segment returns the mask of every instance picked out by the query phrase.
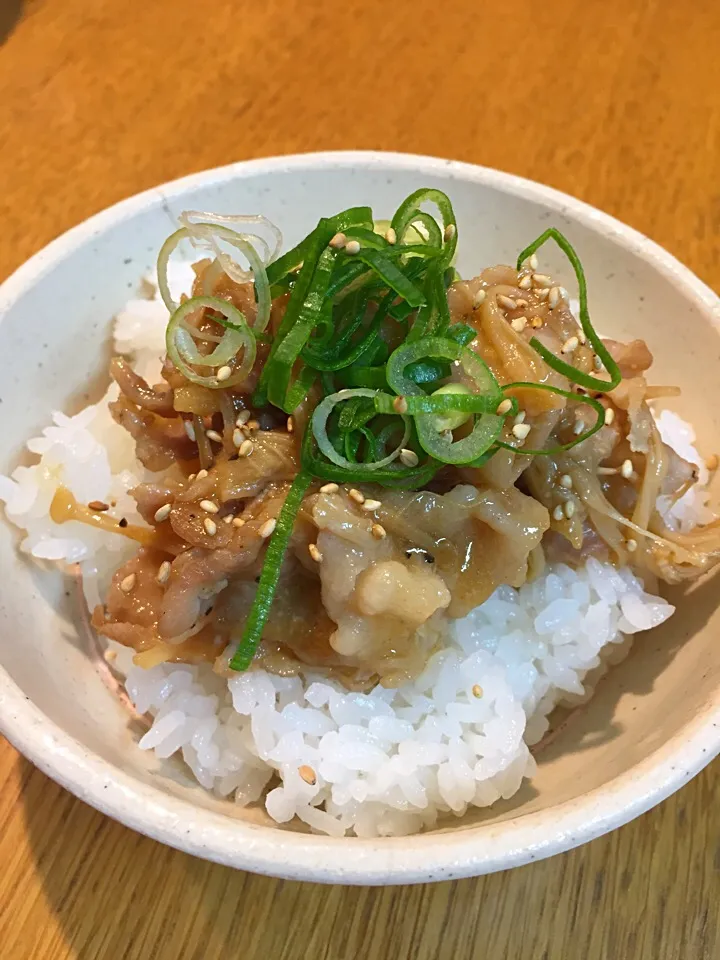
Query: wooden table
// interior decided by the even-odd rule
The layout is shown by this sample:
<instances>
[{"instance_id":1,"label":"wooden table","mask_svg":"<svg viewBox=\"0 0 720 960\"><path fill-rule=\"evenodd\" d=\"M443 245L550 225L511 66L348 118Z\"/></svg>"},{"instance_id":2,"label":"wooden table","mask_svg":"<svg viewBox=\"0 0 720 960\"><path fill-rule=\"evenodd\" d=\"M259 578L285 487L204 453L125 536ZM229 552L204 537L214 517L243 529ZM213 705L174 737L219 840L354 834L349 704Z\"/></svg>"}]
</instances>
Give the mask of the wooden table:
<instances>
[{"instance_id":1,"label":"wooden table","mask_svg":"<svg viewBox=\"0 0 720 960\"><path fill-rule=\"evenodd\" d=\"M0 279L59 232L124 196L173 177L236 159L303 150L357 147L436 153L505 169L560 187L624 219L673 251L711 285L720 286L720 60L720 6L716 0L664 3L654 0L517 0L512 5L484 0L245 1L241 0L29 0L13 29L17 0L1 0L0 28L12 31L0 54ZM716 958L720 951L720 790L714 765L665 804L625 828L571 853L502 875L432 886L378 889L326 888L254 877L193 859L140 837L75 800L2 743L0 753L0 950L3 960L159 960L231 958L434 958L648 960Z\"/></svg>"}]
</instances>

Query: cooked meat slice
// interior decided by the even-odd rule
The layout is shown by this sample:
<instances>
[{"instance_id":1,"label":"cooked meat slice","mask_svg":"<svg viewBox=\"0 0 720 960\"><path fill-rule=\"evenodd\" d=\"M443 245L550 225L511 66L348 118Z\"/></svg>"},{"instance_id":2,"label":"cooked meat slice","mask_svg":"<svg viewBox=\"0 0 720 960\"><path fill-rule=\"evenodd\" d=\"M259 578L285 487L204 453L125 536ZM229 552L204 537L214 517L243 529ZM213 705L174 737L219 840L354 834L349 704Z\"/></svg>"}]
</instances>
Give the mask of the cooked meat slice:
<instances>
[{"instance_id":1,"label":"cooked meat slice","mask_svg":"<svg viewBox=\"0 0 720 960\"><path fill-rule=\"evenodd\" d=\"M173 405L173 390L166 384L160 384L154 387L150 387L143 378L139 376L125 360L119 357L111 359L110 368L110 374L118 385L122 393L135 405L164 417L172 417L175 412Z\"/></svg>"}]
</instances>

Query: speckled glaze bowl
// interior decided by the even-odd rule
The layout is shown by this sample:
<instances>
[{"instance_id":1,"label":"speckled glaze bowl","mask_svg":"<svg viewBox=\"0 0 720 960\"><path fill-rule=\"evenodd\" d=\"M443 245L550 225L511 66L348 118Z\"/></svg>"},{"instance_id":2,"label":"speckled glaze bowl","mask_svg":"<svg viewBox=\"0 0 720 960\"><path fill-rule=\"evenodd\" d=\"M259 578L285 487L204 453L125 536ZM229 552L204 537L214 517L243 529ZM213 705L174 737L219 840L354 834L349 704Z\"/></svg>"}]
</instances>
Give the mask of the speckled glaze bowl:
<instances>
[{"instance_id":1,"label":"speckled glaze bowl","mask_svg":"<svg viewBox=\"0 0 720 960\"><path fill-rule=\"evenodd\" d=\"M204 792L173 763L160 764L136 748L137 735L122 704L103 683L88 652L74 591L56 570L43 570L17 555L15 531L0 522L0 730L41 769L85 801L140 832L191 853L243 869L290 878L339 883L382 884L431 881L501 870L572 848L630 820L678 789L720 751L720 658L716 590L711 580L674 599L680 610L663 628L638 638L632 654L603 680L590 704L574 712L538 754L539 772L514 798L420 836L379 840L331 839L272 823L261 808L239 809ZM103 376L111 318L137 286L182 209L263 213L281 226L287 244L295 243L320 217L354 204L371 204L378 215L389 214L408 193L421 186L437 187L449 193L457 212L461 240L459 269L466 276L491 263L506 262L552 222L568 233L585 262L595 323L612 336L646 336L655 354L654 380L679 384L684 394L675 407L696 425L701 444L710 453L718 437L720 329L720 300L669 254L625 225L555 190L496 171L445 160L380 153L328 153L251 161L197 174L128 199L72 229L34 257L0 287L0 471L11 469L27 438L45 423L52 408L64 408ZM554 249L545 248L542 261L572 289L568 266Z\"/></svg>"}]
</instances>

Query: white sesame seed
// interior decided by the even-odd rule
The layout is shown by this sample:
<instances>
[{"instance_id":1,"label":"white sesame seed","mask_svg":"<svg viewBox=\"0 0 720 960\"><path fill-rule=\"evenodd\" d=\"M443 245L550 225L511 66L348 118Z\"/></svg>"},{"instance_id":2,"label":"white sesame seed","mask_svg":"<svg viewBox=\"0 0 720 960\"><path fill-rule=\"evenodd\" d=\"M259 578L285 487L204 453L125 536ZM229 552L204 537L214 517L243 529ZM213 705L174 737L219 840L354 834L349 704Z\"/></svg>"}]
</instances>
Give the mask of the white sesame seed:
<instances>
[{"instance_id":1,"label":"white sesame seed","mask_svg":"<svg viewBox=\"0 0 720 960\"><path fill-rule=\"evenodd\" d=\"M548 275L537 273L533 273L532 280L536 288L541 289L547 289L549 290L552 285L552 280Z\"/></svg>"},{"instance_id":2,"label":"white sesame seed","mask_svg":"<svg viewBox=\"0 0 720 960\"><path fill-rule=\"evenodd\" d=\"M129 594L133 589L135 585L136 581L136 576L133 572L124 578L120 583L120 588L124 593Z\"/></svg>"},{"instance_id":3,"label":"white sesame seed","mask_svg":"<svg viewBox=\"0 0 720 960\"><path fill-rule=\"evenodd\" d=\"M549 295L549 288L543 288L535 291L537 297L541 300L546 300Z\"/></svg>"},{"instance_id":4,"label":"white sesame seed","mask_svg":"<svg viewBox=\"0 0 720 960\"><path fill-rule=\"evenodd\" d=\"M167 519L170 514L171 510L171 503L166 503L159 508L155 513L154 518L157 523L160 523Z\"/></svg>"},{"instance_id":5,"label":"white sesame seed","mask_svg":"<svg viewBox=\"0 0 720 960\"><path fill-rule=\"evenodd\" d=\"M557 308L560 298L559 291L557 286L550 288L548 299L548 302L551 309Z\"/></svg>"},{"instance_id":6,"label":"white sesame seed","mask_svg":"<svg viewBox=\"0 0 720 960\"><path fill-rule=\"evenodd\" d=\"M514 419L514 424L519 424L524 422L526 417L526 410L520 410Z\"/></svg>"},{"instance_id":7,"label":"white sesame seed","mask_svg":"<svg viewBox=\"0 0 720 960\"><path fill-rule=\"evenodd\" d=\"M719 459L717 454L712 454L705 459L705 466L708 471L712 472L718 469Z\"/></svg>"},{"instance_id":8,"label":"white sesame seed","mask_svg":"<svg viewBox=\"0 0 720 960\"><path fill-rule=\"evenodd\" d=\"M566 489L571 489L573 485L572 477L568 474L563 474L560 478L559 482L562 487Z\"/></svg>"},{"instance_id":9,"label":"white sesame seed","mask_svg":"<svg viewBox=\"0 0 720 960\"><path fill-rule=\"evenodd\" d=\"M628 479L632 478L633 472L633 465L631 459L626 459L622 464L620 468L620 472L623 478Z\"/></svg>"},{"instance_id":10,"label":"white sesame seed","mask_svg":"<svg viewBox=\"0 0 720 960\"><path fill-rule=\"evenodd\" d=\"M496 410L496 414L502 416L506 415L512 408L512 401L509 399L505 399L501 401Z\"/></svg>"},{"instance_id":11,"label":"white sesame seed","mask_svg":"<svg viewBox=\"0 0 720 960\"><path fill-rule=\"evenodd\" d=\"M580 327L577 334L580 343L584 346L587 342L587 337L584 331Z\"/></svg>"},{"instance_id":12,"label":"white sesame seed","mask_svg":"<svg viewBox=\"0 0 720 960\"><path fill-rule=\"evenodd\" d=\"M396 231L390 226L385 233L385 238L388 243L392 245L396 244L397 238Z\"/></svg>"},{"instance_id":13,"label":"white sesame seed","mask_svg":"<svg viewBox=\"0 0 720 960\"><path fill-rule=\"evenodd\" d=\"M210 536L214 536L217 532L217 524L210 517L206 517L203 522L203 526L206 532Z\"/></svg>"},{"instance_id":14,"label":"white sesame seed","mask_svg":"<svg viewBox=\"0 0 720 960\"><path fill-rule=\"evenodd\" d=\"M378 509L382 506L382 502L378 500L366 499L362 505L362 509L365 511L372 512Z\"/></svg>"},{"instance_id":15,"label":"white sesame seed","mask_svg":"<svg viewBox=\"0 0 720 960\"><path fill-rule=\"evenodd\" d=\"M286 428L288 433L292 433L294 430L294 420L292 416L289 416L286 423Z\"/></svg>"},{"instance_id":16,"label":"white sesame seed","mask_svg":"<svg viewBox=\"0 0 720 960\"><path fill-rule=\"evenodd\" d=\"M596 472L598 475L605 476L617 475L619 473L619 469L614 467L605 467L601 466L596 469Z\"/></svg>"},{"instance_id":17,"label":"white sesame seed","mask_svg":"<svg viewBox=\"0 0 720 960\"><path fill-rule=\"evenodd\" d=\"M519 298L516 298L516 304L518 308L525 308L529 305L527 300Z\"/></svg>"},{"instance_id":18,"label":"white sesame seed","mask_svg":"<svg viewBox=\"0 0 720 960\"><path fill-rule=\"evenodd\" d=\"M527 424L521 423L513 426L512 431L513 435L519 440L524 441L530 433L531 427Z\"/></svg>"},{"instance_id":19,"label":"white sesame seed","mask_svg":"<svg viewBox=\"0 0 720 960\"><path fill-rule=\"evenodd\" d=\"M109 663L115 661L117 658L118 654L116 650L106 649L103 654L104 660Z\"/></svg>"},{"instance_id":20,"label":"white sesame seed","mask_svg":"<svg viewBox=\"0 0 720 960\"><path fill-rule=\"evenodd\" d=\"M583 433L585 429L585 425L583 419L577 419L573 427L573 433L577 436Z\"/></svg>"},{"instance_id":21,"label":"white sesame seed","mask_svg":"<svg viewBox=\"0 0 720 960\"><path fill-rule=\"evenodd\" d=\"M194 473L190 473L187 478L188 482L191 482L195 480L197 475Z\"/></svg>"},{"instance_id":22,"label":"white sesame seed","mask_svg":"<svg viewBox=\"0 0 720 960\"><path fill-rule=\"evenodd\" d=\"M571 519L575 514L576 506L573 501L569 500L570 501L566 501L563 508L564 514L567 519Z\"/></svg>"},{"instance_id":23,"label":"white sesame seed","mask_svg":"<svg viewBox=\"0 0 720 960\"><path fill-rule=\"evenodd\" d=\"M232 514L227 514L224 518L223 516L223 521L226 525L230 525L233 521L234 518Z\"/></svg>"},{"instance_id":24,"label":"white sesame seed","mask_svg":"<svg viewBox=\"0 0 720 960\"><path fill-rule=\"evenodd\" d=\"M472 688L472 692L473 696L477 698L481 698L484 692L482 687L478 684L474 684Z\"/></svg>"},{"instance_id":25,"label":"white sesame seed","mask_svg":"<svg viewBox=\"0 0 720 960\"><path fill-rule=\"evenodd\" d=\"M355 255L361 251L360 243L356 240L349 240L345 245L345 252L350 255Z\"/></svg>"},{"instance_id":26,"label":"white sesame seed","mask_svg":"<svg viewBox=\"0 0 720 960\"><path fill-rule=\"evenodd\" d=\"M316 544L312 543L308 547L309 554L313 561L318 563L322 561L323 557L322 553L318 548Z\"/></svg>"},{"instance_id":27,"label":"white sesame seed","mask_svg":"<svg viewBox=\"0 0 720 960\"><path fill-rule=\"evenodd\" d=\"M197 473L196 478L197 480L201 480L207 477L208 476L208 472L206 469L202 469Z\"/></svg>"},{"instance_id":28,"label":"white sesame seed","mask_svg":"<svg viewBox=\"0 0 720 960\"><path fill-rule=\"evenodd\" d=\"M564 519L564 510L562 504L558 504L553 511L552 516L555 521L560 521Z\"/></svg>"},{"instance_id":29,"label":"white sesame seed","mask_svg":"<svg viewBox=\"0 0 720 960\"><path fill-rule=\"evenodd\" d=\"M400 461L407 467L414 467L418 465L419 459L416 453L410 449L404 447L400 452L399 457Z\"/></svg>"},{"instance_id":30,"label":"white sesame seed","mask_svg":"<svg viewBox=\"0 0 720 960\"><path fill-rule=\"evenodd\" d=\"M513 330L518 333L522 333L525 329L527 325L527 319L524 317L513 318L510 325Z\"/></svg>"},{"instance_id":31,"label":"white sesame seed","mask_svg":"<svg viewBox=\"0 0 720 960\"><path fill-rule=\"evenodd\" d=\"M637 541L631 538L627 539L625 544L627 551L631 553L636 551L638 546Z\"/></svg>"},{"instance_id":32,"label":"white sesame seed","mask_svg":"<svg viewBox=\"0 0 720 960\"><path fill-rule=\"evenodd\" d=\"M479 289L474 295L472 304L474 309L478 309L482 305L486 298L487 294L485 289Z\"/></svg>"},{"instance_id":33,"label":"white sesame seed","mask_svg":"<svg viewBox=\"0 0 720 960\"><path fill-rule=\"evenodd\" d=\"M239 457L247 457L251 455L254 449L254 445L252 441L246 438L241 444L238 450Z\"/></svg>"},{"instance_id":34,"label":"white sesame seed","mask_svg":"<svg viewBox=\"0 0 720 960\"><path fill-rule=\"evenodd\" d=\"M329 246L334 249L342 249L346 244L346 237L344 233L340 232L335 234L329 242Z\"/></svg>"},{"instance_id":35,"label":"white sesame seed","mask_svg":"<svg viewBox=\"0 0 720 960\"><path fill-rule=\"evenodd\" d=\"M219 509L217 505L213 501L206 499L200 501L200 507L206 512L213 514L217 513Z\"/></svg>"},{"instance_id":36,"label":"white sesame seed","mask_svg":"<svg viewBox=\"0 0 720 960\"><path fill-rule=\"evenodd\" d=\"M565 342L561 348L561 353L566 354L574 352L577 348L579 344L578 336L570 336Z\"/></svg>"},{"instance_id":37,"label":"white sesame seed","mask_svg":"<svg viewBox=\"0 0 720 960\"><path fill-rule=\"evenodd\" d=\"M448 224L444 231L444 240L447 242L451 241L454 237L456 232L456 228L454 224Z\"/></svg>"},{"instance_id":38,"label":"white sesame seed","mask_svg":"<svg viewBox=\"0 0 720 960\"><path fill-rule=\"evenodd\" d=\"M518 286L520 289L527 290L531 289L532 285L532 277L529 275L524 275L518 282Z\"/></svg>"},{"instance_id":39,"label":"white sesame seed","mask_svg":"<svg viewBox=\"0 0 720 960\"><path fill-rule=\"evenodd\" d=\"M593 361L593 363L595 370L600 371L602 368L602 362L601 358L597 355L595 355Z\"/></svg>"},{"instance_id":40,"label":"white sesame seed","mask_svg":"<svg viewBox=\"0 0 720 960\"><path fill-rule=\"evenodd\" d=\"M361 491L355 488L351 488L348 494L349 497L359 504L364 504L365 498Z\"/></svg>"},{"instance_id":41,"label":"white sesame seed","mask_svg":"<svg viewBox=\"0 0 720 960\"><path fill-rule=\"evenodd\" d=\"M232 439L233 441L233 445L238 448L242 445L246 438L244 433L241 429L236 427L233 431Z\"/></svg>"},{"instance_id":42,"label":"white sesame seed","mask_svg":"<svg viewBox=\"0 0 720 960\"><path fill-rule=\"evenodd\" d=\"M540 329L543 325L543 321L541 317L535 316L530 319L530 324L533 329Z\"/></svg>"},{"instance_id":43,"label":"white sesame seed","mask_svg":"<svg viewBox=\"0 0 720 960\"><path fill-rule=\"evenodd\" d=\"M375 539L382 539L386 537L386 529L381 525L377 523L372 525L371 531L372 535Z\"/></svg>"},{"instance_id":44,"label":"white sesame seed","mask_svg":"<svg viewBox=\"0 0 720 960\"><path fill-rule=\"evenodd\" d=\"M217 369L216 375L216 379L221 382L228 380L232 376L232 371L231 367L227 365L224 365Z\"/></svg>"},{"instance_id":45,"label":"white sesame seed","mask_svg":"<svg viewBox=\"0 0 720 960\"><path fill-rule=\"evenodd\" d=\"M320 487L320 493L326 494L333 493L337 492L339 488L338 483L330 482Z\"/></svg>"},{"instance_id":46,"label":"white sesame seed","mask_svg":"<svg viewBox=\"0 0 720 960\"><path fill-rule=\"evenodd\" d=\"M605 425L611 425L615 419L615 411L613 407L607 407L605 411L604 420Z\"/></svg>"},{"instance_id":47,"label":"white sesame seed","mask_svg":"<svg viewBox=\"0 0 720 960\"><path fill-rule=\"evenodd\" d=\"M527 262L531 270L536 271L538 268L539 264L537 256L533 253L529 258Z\"/></svg>"},{"instance_id":48,"label":"white sesame seed","mask_svg":"<svg viewBox=\"0 0 720 960\"><path fill-rule=\"evenodd\" d=\"M213 429L209 429L211 430L206 430L206 435L209 440L221 443L223 442L223 438L218 432Z\"/></svg>"},{"instance_id":49,"label":"white sesame seed","mask_svg":"<svg viewBox=\"0 0 720 960\"><path fill-rule=\"evenodd\" d=\"M316 785L317 779L316 774L312 767L304 764L298 767L298 773L303 780L308 784L312 786Z\"/></svg>"},{"instance_id":50,"label":"white sesame seed","mask_svg":"<svg viewBox=\"0 0 720 960\"><path fill-rule=\"evenodd\" d=\"M517 304L515 300L507 296L501 294L497 296L497 304L507 310L514 310L517 308Z\"/></svg>"},{"instance_id":51,"label":"white sesame seed","mask_svg":"<svg viewBox=\"0 0 720 960\"><path fill-rule=\"evenodd\" d=\"M194 427L190 421L186 420L183 423L185 431L188 437L191 441L195 441L196 437Z\"/></svg>"},{"instance_id":52,"label":"white sesame seed","mask_svg":"<svg viewBox=\"0 0 720 960\"><path fill-rule=\"evenodd\" d=\"M234 527L239 528L245 525L245 520L241 517L233 517L232 523Z\"/></svg>"},{"instance_id":53,"label":"white sesame seed","mask_svg":"<svg viewBox=\"0 0 720 960\"><path fill-rule=\"evenodd\" d=\"M274 517L264 522L258 531L261 538L266 539L270 537L276 528L277 521Z\"/></svg>"},{"instance_id":54,"label":"white sesame seed","mask_svg":"<svg viewBox=\"0 0 720 960\"><path fill-rule=\"evenodd\" d=\"M560 300L563 301L569 301L569 294L567 290L564 286L558 286L557 288Z\"/></svg>"},{"instance_id":55,"label":"white sesame seed","mask_svg":"<svg viewBox=\"0 0 720 960\"><path fill-rule=\"evenodd\" d=\"M158 570L156 577L157 582L161 584L166 583L169 578L171 571L171 563L167 560L162 562Z\"/></svg>"},{"instance_id":56,"label":"white sesame seed","mask_svg":"<svg viewBox=\"0 0 720 960\"><path fill-rule=\"evenodd\" d=\"M406 399L402 396L397 396L393 401L393 408L395 412L402 415L406 413L408 409L408 405Z\"/></svg>"},{"instance_id":57,"label":"white sesame seed","mask_svg":"<svg viewBox=\"0 0 720 960\"><path fill-rule=\"evenodd\" d=\"M242 410L238 415L235 422L236 427L241 427L246 424L251 417L251 412L248 410Z\"/></svg>"}]
</instances>

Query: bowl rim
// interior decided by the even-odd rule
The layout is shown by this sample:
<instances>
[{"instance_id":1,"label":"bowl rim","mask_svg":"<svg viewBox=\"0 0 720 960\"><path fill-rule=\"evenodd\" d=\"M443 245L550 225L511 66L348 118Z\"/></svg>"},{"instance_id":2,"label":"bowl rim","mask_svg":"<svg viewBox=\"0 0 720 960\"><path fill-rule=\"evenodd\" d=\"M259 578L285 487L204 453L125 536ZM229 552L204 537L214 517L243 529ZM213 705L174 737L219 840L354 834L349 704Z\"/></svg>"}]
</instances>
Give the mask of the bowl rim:
<instances>
[{"instance_id":1,"label":"bowl rim","mask_svg":"<svg viewBox=\"0 0 720 960\"><path fill-rule=\"evenodd\" d=\"M131 828L175 848L226 865L276 877L332 883L379 884L416 883L478 875L517 866L573 848L623 824L659 803L702 769L720 750L720 692L678 733L633 768L592 791L551 808L500 822L404 837L365 839L303 834L229 818L141 782L90 751L54 723L23 692L0 665L0 732L41 770L84 801ZM334 151L302 153L242 161L195 173L149 189L110 206L59 236L23 264L0 287L0 316L58 262L106 230L149 207L181 197L188 190L266 173L356 167L409 171L479 184L503 193L538 202L604 236L664 274L720 330L720 298L674 256L631 227L568 194L512 174L463 162L428 156L376 151Z\"/></svg>"}]
</instances>

